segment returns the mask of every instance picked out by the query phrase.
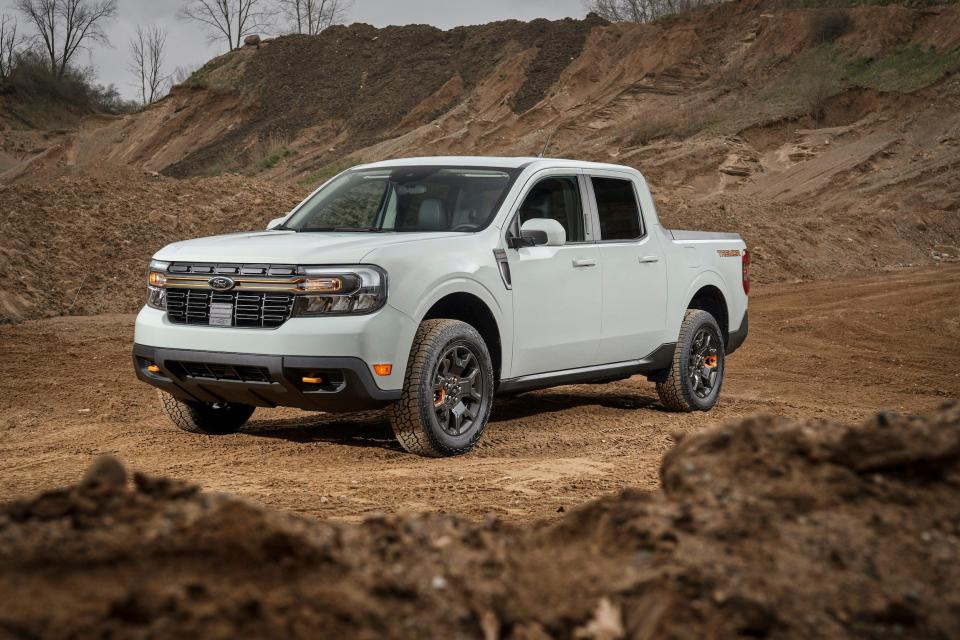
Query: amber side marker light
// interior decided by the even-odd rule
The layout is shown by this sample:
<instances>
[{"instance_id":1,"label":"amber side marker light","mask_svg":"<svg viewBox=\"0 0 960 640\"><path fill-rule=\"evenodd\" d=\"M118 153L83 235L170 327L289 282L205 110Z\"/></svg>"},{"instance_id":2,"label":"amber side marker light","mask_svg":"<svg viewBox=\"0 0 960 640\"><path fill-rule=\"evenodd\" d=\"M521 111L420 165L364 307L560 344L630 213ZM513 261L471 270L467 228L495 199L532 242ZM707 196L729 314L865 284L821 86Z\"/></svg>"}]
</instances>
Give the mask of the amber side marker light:
<instances>
[{"instance_id":1,"label":"amber side marker light","mask_svg":"<svg viewBox=\"0 0 960 640\"><path fill-rule=\"evenodd\" d=\"M374 364L373 369L376 375L381 376L387 376L391 375L392 371L392 364Z\"/></svg>"},{"instance_id":2,"label":"amber side marker light","mask_svg":"<svg viewBox=\"0 0 960 640\"><path fill-rule=\"evenodd\" d=\"M318 385L324 383L324 377L317 375L302 376L302 382L306 384L313 384Z\"/></svg>"},{"instance_id":3,"label":"amber side marker light","mask_svg":"<svg viewBox=\"0 0 960 640\"><path fill-rule=\"evenodd\" d=\"M151 363L147 365L147 370L152 373L160 373L161 371L160 367L154 363Z\"/></svg>"}]
</instances>

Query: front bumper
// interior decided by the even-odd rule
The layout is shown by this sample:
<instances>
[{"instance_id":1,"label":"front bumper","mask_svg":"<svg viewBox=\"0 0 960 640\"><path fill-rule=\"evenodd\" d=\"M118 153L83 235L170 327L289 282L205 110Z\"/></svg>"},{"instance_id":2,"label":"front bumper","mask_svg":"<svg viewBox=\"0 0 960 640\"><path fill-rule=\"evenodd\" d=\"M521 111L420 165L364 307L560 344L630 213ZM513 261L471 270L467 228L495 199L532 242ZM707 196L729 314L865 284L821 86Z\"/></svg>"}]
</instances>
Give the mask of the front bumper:
<instances>
[{"instance_id":1,"label":"front bumper","mask_svg":"<svg viewBox=\"0 0 960 640\"><path fill-rule=\"evenodd\" d=\"M329 412L346 412L381 408L400 397L401 390L383 390L377 386L368 363L355 357L307 356L289 356L231 353L163 348L135 344L133 356L135 371L139 379L182 399L206 402L231 402L263 407L287 406ZM321 384L305 384L302 379L306 375L319 377L325 381ZM157 374L147 370L149 364L155 364L160 370Z\"/></svg>"},{"instance_id":2,"label":"front bumper","mask_svg":"<svg viewBox=\"0 0 960 640\"><path fill-rule=\"evenodd\" d=\"M166 312L148 307L142 309L136 320L134 342L139 345L165 349L282 357L303 356L329 357L358 359L369 365L387 363L393 366L391 376L374 376L375 385L383 390L400 390L417 325L410 317L389 305L370 315L291 318L278 328L258 329L177 324L169 322Z\"/></svg>"}]
</instances>

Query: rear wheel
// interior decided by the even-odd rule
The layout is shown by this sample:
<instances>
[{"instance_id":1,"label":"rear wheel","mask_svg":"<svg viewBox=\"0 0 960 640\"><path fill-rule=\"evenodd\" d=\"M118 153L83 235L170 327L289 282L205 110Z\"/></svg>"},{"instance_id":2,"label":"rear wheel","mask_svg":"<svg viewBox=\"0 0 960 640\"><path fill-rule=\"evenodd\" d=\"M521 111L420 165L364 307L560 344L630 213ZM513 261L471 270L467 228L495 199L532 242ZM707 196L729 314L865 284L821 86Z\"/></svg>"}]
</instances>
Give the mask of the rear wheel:
<instances>
[{"instance_id":1,"label":"rear wheel","mask_svg":"<svg viewBox=\"0 0 960 640\"><path fill-rule=\"evenodd\" d=\"M255 407L249 405L233 403L208 403L179 399L163 391L158 391L159 398L164 411L173 423L179 428L185 431L198 434L219 435L234 433L240 429L249 419L255 411Z\"/></svg>"},{"instance_id":2,"label":"rear wheel","mask_svg":"<svg viewBox=\"0 0 960 640\"><path fill-rule=\"evenodd\" d=\"M390 421L398 441L409 452L432 457L460 455L469 451L481 436L490 414L494 389L494 378L490 355L482 338L471 325L455 320L438 319L424 321L418 329L407 367L401 399L392 405L389 411Z\"/></svg>"},{"instance_id":3,"label":"rear wheel","mask_svg":"<svg viewBox=\"0 0 960 640\"><path fill-rule=\"evenodd\" d=\"M723 380L725 351L720 328L712 315L703 310L688 310L682 324L672 363L665 380L657 384L657 390L663 407L672 411L708 411L717 403Z\"/></svg>"}]
</instances>

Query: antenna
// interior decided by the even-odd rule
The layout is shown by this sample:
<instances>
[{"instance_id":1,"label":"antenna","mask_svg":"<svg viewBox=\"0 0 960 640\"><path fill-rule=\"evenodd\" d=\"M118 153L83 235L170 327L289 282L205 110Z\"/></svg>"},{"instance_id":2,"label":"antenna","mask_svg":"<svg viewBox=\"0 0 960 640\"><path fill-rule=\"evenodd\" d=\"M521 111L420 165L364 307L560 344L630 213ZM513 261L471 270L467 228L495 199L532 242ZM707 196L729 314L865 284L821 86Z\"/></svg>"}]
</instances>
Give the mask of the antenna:
<instances>
[{"instance_id":1,"label":"antenna","mask_svg":"<svg viewBox=\"0 0 960 640\"><path fill-rule=\"evenodd\" d=\"M554 129L548 137L543 148L537 157L539 158L543 158L548 149L551 142L554 136L560 127Z\"/></svg>"}]
</instances>

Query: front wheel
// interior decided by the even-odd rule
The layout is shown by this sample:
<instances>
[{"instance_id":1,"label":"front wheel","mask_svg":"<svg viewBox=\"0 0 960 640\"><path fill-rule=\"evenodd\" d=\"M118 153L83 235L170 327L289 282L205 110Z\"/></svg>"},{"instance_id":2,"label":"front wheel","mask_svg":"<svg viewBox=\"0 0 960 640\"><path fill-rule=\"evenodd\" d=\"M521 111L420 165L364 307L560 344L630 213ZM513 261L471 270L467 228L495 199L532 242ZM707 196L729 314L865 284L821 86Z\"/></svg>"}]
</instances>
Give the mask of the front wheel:
<instances>
[{"instance_id":1,"label":"front wheel","mask_svg":"<svg viewBox=\"0 0 960 640\"><path fill-rule=\"evenodd\" d=\"M425 320L417 330L407 367L401 399L389 408L390 421L397 440L407 452L433 457L460 455L470 451L482 434L490 414L494 390L494 377L491 359L485 343L474 327L463 322L445 319Z\"/></svg>"},{"instance_id":2,"label":"front wheel","mask_svg":"<svg viewBox=\"0 0 960 640\"><path fill-rule=\"evenodd\" d=\"M234 433L240 429L254 413L255 407L249 405L233 403L209 403L179 399L168 393L158 390L158 395L164 411L172 422L179 428L187 432L210 435L222 435Z\"/></svg>"},{"instance_id":3,"label":"front wheel","mask_svg":"<svg viewBox=\"0 0 960 640\"><path fill-rule=\"evenodd\" d=\"M714 317L706 311L691 309L686 312L681 328L672 363L665 380L657 384L657 391L662 404L667 410L688 412L693 411L709 411L717 402L723 381L725 352L721 331Z\"/></svg>"}]
</instances>

